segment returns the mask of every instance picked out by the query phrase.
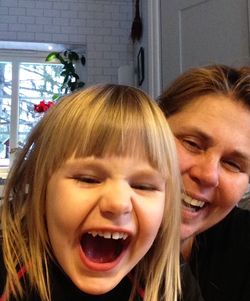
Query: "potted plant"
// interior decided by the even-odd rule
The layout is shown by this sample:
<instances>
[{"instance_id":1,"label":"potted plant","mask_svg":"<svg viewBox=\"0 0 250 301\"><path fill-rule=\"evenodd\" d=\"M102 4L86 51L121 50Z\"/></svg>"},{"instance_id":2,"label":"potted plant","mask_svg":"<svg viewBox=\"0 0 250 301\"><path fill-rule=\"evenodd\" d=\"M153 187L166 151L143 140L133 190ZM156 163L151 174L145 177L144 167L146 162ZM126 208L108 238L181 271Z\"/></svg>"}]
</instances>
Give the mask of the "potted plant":
<instances>
[{"instance_id":1,"label":"potted plant","mask_svg":"<svg viewBox=\"0 0 250 301\"><path fill-rule=\"evenodd\" d=\"M60 62L63 66L62 71L60 74L64 79L62 84L60 88L61 92L53 95L51 101L47 101L43 100L38 104L34 104L34 111L42 117L43 113L47 111L50 107L54 105L55 103L61 96L73 91L84 86L86 84L82 81L80 81L80 77L76 72L75 64L79 62L84 66L86 63L85 55L81 54L81 55L76 52L72 50L66 50L62 52L52 52L48 54L45 60L47 62L51 62L56 60Z\"/></svg>"},{"instance_id":2,"label":"potted plant","mask_svg":"<svg viewBox=\"0 0 250 301\"><path fill-rule=\"evenodd\" d=\"M76 72L75 65L78 61L79 62L84 66L86 64L86 60L84 55L80 55L76 52L71 50L67 50L63 52L51 52L46 58L46 62L51 62L57 60L64 66L60 75L64 77L64 79L61 88L62 94L66 94L84 86L85 84L84 82L80 81L79 76ZM54 95L53 100L59 97L59 95Z\"/></svg>"}]
</instances>

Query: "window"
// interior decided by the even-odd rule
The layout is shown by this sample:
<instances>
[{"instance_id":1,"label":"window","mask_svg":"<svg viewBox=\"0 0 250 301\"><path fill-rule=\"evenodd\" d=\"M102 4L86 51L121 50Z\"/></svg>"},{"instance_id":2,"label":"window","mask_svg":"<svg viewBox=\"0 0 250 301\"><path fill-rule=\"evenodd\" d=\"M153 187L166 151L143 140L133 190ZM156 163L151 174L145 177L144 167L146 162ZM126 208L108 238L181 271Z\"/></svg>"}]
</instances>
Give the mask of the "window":
<instances>
[{"instance_id":1,"label":"window","mask_svg":"<svg viewBox=\"0 0 250 301\"><path fill-rule=\"evenodd\" d=\"M44 63L47 53L34 51L15 51L1 51L0 54L0 167L4 167L9 166L10 162L11 152L19 147L22 147L28 134L37 122L39 118L38 114L34 110L34 104L38 104L42 100L51 100L53 95L59 92L62 81L60 74L63 66L59 64Z\"/></svg>"}]
</instances>

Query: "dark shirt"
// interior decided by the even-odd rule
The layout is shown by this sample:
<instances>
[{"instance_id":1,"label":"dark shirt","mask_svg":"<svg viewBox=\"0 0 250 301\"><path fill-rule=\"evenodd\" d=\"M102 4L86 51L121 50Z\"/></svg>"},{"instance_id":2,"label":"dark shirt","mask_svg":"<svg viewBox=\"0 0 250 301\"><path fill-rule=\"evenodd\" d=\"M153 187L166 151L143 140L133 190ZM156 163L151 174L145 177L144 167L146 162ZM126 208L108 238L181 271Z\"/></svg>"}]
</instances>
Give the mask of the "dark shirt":
<instances>
[{"instance_id":1,"label":"dark shirt","mask_svg":"<svg viewBox=\"0 0 250 301\"><path fill-rule=\"evenodd\" d=\"M189 264L193 274L199 284L203 297L205 301L250 301L250 211L245 210L238 208L234 208L230 214L222 221L213 227L197 236L196 242L193 247Z\"/></svg>"},{"instance_id":2,"label":"dark shirt","mask_svg":"<svg viewBox=\"0 0 250 301\"><path fill-rule=\"evenodd\" d=\"M182 294L180 298L178 299L181 301L205 301L203 297L198 283L191 270L189 265L182 260L181 267L181 274L182 290Z\"/></svg>"},{"instance_id":3,"label":"dark shirt","mask_svg":"<svg viewBox=\"0 0 250 301\"><path fill-rule=\"evenodd\" d=\"M77 301L128 301L131 290L132 285L130 280L126 277L112 290L106 294L95 296L87 294L79 290L65 273L54 263L50 263L51 290L52 297L52 301L68 301L72 300ZM6 272L3 263L3 259L0 255L0 300L3 293L4 286L5 282ZM41 301L41 300L36 291L31 291L26 285L25 290L25 295L22 301ZM10 301L16 301L15 297L11 297ZM136 301L140 301L142 300L138 295ZM24 277L20 280L24 285L23 281Z\"/></svg>"},{"instance_id":4,"label":"dark shirt","mask_svg":"<svg viewBox=\"0 0 250 301\"><path fill-rule=\"evenodd\" d=\"M58 265L54 263L50 263L50 273L51 285L52 301L68 301L72 300L77 301L128 301L132 286L131 280L127 277L126 277L118 284L116 288L106 294L97 296L92 296L84 293L77 288L71 280L62 270ZM181 268L183 280L185 283L183 297L178 300L185 301L204 301L200 296L199 288L196 283L194 278L189 268L186 264L181 264L182 268ZM6 277L6 271L3 262L2 254L0 250L0 300L3 293L4 286ZM36 291L30 291L29 286L25 285L25 295L23 299L18 301L41 301ZM135 301L142 301L142 299L138 294ZM20 279L20 280L24 286L24 282L25 276ZM13 296L9 301L17 301Z\"/></svg>"}]
</instances>

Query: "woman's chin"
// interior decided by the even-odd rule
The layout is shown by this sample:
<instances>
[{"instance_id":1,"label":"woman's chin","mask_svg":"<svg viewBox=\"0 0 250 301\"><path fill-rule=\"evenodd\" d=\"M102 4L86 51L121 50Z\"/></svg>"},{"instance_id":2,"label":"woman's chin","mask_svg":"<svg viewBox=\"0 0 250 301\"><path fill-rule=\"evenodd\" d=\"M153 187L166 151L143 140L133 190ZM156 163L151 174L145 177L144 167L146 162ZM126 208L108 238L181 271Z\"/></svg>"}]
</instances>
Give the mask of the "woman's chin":
<instances>
[{"instance_id":1,"label":"woman's chin","mask_svg":"<svg viewBox=\"0 0 250 301\"><path fill-rule=\"evenodd\" d=\"M181 226L181 242L182 242L194 236L195 236L195 231L192 226L188 225L182 223Z\"/></svg>"}]
</instances>

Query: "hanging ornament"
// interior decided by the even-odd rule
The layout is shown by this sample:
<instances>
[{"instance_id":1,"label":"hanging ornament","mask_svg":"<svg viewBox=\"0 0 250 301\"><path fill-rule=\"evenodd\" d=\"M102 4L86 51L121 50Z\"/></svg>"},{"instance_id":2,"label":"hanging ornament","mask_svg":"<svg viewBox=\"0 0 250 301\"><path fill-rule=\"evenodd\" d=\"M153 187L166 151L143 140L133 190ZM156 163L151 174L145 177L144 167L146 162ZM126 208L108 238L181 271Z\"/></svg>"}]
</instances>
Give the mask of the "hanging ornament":
<instances>
[{"instance_id":1,"label":"hanging ornament","mask_svg":"<svg viewBox=\"0 0 250 301\"><path fill-rule=\"evenodd\" d=\"M136 0L135 5L135 16L132 24L131 33L131 38L134 43L137 39L139 41L142 35L142 28L143 30L142 21L140 16L139 1L140 0Z\"/></svg>"}]
</instances>

